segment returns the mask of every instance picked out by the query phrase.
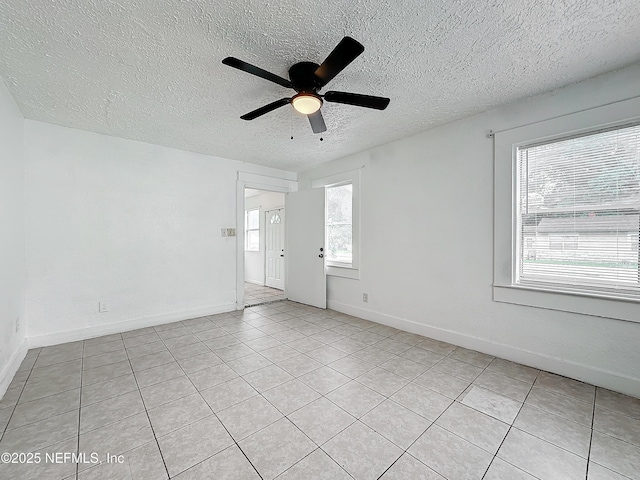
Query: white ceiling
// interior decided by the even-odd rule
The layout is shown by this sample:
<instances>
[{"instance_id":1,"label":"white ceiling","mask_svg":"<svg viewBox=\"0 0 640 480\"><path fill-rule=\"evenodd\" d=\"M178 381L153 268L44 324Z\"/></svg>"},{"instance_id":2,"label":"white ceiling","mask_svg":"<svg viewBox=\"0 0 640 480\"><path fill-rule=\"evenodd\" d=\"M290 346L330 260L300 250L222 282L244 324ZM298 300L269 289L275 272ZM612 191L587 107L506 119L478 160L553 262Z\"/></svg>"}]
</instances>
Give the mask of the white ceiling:
<instances>
[{"instance_id":1,"label":"white ceiling","mask_svg":"<svg viewBox=\"0 0 640 480\"><path fill-rule=\"evenodd\" d=\"M214 0L3 0L0 4L0 72L26 118L295 171L417 133L433 126L604 73L640 61L640 2L636 0L590 1L586 0L484 1L474 0L290 0L286 1ZM323 112L328 129L322 143L312 132L306 118L287 106L250 122L239 120L239 116L276 99L290 96L293 91L221 64L222 57L234 56L285 77L291 64L304 60L320 63L345 34L364 44L366 51L324 89L388 96L392 102L385 112L325 103Z\"/></svg>"}]
</instances>

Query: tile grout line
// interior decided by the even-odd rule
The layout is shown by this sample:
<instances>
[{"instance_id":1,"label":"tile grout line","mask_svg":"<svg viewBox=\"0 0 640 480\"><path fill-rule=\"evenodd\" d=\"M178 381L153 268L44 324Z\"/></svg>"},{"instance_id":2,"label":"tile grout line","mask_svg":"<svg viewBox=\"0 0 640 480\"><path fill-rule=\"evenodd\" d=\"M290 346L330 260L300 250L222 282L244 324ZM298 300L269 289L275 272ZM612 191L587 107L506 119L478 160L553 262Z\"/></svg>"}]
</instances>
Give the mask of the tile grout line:
<instances>
[{"instance_id":1,"label":"tile grout line","mask_svg":"<svg viewBox=\"0 0 640 480\"><path fill-rule=\"evenodd\" d=\"M35 367L37 360L40 355L42 348L40 348L32 365L30 369L26 379L21 389L15 404L14 403L13 407L7 407L12 409L12 411L7 423L2 432L2 435L0 435L0 442L4 437L8 429L9 425L17 408L25 388L26 388L28 382Z\"/></svg>"},{"instance_id":2,"label":"tile grout line","mask_svg":"<svg viewBox=\"0 0 640 480\"><path fill-rule=\"evenodd\" d=\"M506 439L514 426L513 425L525 404L526 400L531 392L540 374L541 370L538 370L536 377L532 383L528 393L525 397L518 410L518 412L514 418L507 431L499 446L482 478L484 479L489 468L496 458L498 458L498 453L502 447ZM518 469L524 471L520 468L510 463L505 461L506 462ZM533 477L535 476L529 472L525 472Z\"/></svg>"},{"instance_id":3,"label":"tile grout line","mask_svg":"<svg viewBox=\"0 0 640 480\"><path fill-rule=\"evenodd\" d=\"M588 449L586 469L585 480L588 480L589 467L590 461L591 451L593 442L593 438L595 422L595 414L596 404L598 392L597 386L594 392L594 400L592 412L592 416L590 432L589 449Z\"/></svg>"},{"instance_id":4,"label":"tile grout line","mask_svg":"<svg viewBox=\"0 0 640 480\"><path fill-rule=\"evenodd\" d=\"M83 339L82 344L80 375L80 388L79 397L78 420L77 448L77 452L78 458L80 453L80 440L82 405L82 391L83 387L84 367L84 358L85 346L85 342ZM79 473L79 460L75 467L75 476L76 480L78 479Z\"/></svg>"},{"instance_id":5,"label":"tile grout line","mask_svg":"<svg viewBox=\"0 0 640 480\"><path fill-rule=\"evenodd\" d=\"M17 407L19 400L21 397L29 379L34 371L36 362L37 362L37 358L39 357L42 352L42 350L40 350L36 356L36 359L35 359L33 364L29 370L29 373L25 382L23 385L15 405L13 406L12 417L15 412L15 410ZM291 310L287 311L283 311L282 313L286 313L290 315L292 318L284 320L275 320L273 324L280 324L287 327L290 330L298 332L287 324L283 324L286 320L295 319L299 319L303 321L306 321L302 318L307 315L307 313L306 313L301 316L300 315L301 312L295 312L299 314L297 315L293 315ZM392 339L392 338L397 332L388 336L382 335L384 338L372 344L367 344L366 346L359 349L354 352L350 352L352 353L341 351L345 353L345 355L340 358L345 358L351 356L359 351L370 348L374 347L385 339ZM591 430L591 435L589 449L589 453L587 457L587 476L588 474L588 466L590 459L592 441L593 439L594 427L595 407L596 409L595 401L595 397L594 399L594 403L592 407L592 418L590 432ZM442 359L438 361L440 362L445 358L450 358L463 363L477 367L479 366L472 363L468 362L464 360L459 360L450 356L457 350L455 349L454 349L442 357ZM521 403L520 407L518 410L518 414L516 414L516 419L524 405L524 403L530 394L539 376L541 371L539 371L534 381L531 385L528 393L526 397L525 395L525 400ZM513 426L513 424L511 424L508 429L506 434L496 452L494 455L492 460L487 468L489 468L497 456L497 454L509 433L513 428L518 428ZM402 356L402 353L398 354L394 352L390 352L381 347L376 347L382 351L384 351L393 355L393 359L401 359L409 361L413 361L412 360ZM308 334L302 334L307 338L313 338L313 335L324 332L329 331L335 331L334 328L336 328L340 326L341 325L332 325L334 326L328 328L326 327L319 332L316 332L310 335ZM166 345L165 341L162 337L158 337L161 339L159 340L163 342L164 347L167 349L174 360L183 371L187 377L188 378L190 379L188 375L184 370L175 357L171 351ZM456 399L452 401L449 405L431 424L427 429L437 422L437 421L450 407L453 403L457 402L459 397L464 394L464 390ZM360 332L353 333L349 334L341 334L345 340L359 333L365 332L372 329L373 328L375 328L375 325L367 328L361 329ZM429 387L416 383L415 382L415 381L417 377L415 377L411 379L408 379L408 383L404 385L397 390L400 390L406 386L411 384L413 383L422 387L431 390ZM83 340L83 354L81 360L81 376L82 378L83 377L84 371L83 367L84 363L84 353L86 346L86 345ZM337 347L333 347L333 344L343 339L338 339L340 340L334 340L333 343L326 343L326 341L324 340L316 340L327 346L332 346L330 347L335 348ZM378 364L372 364L374 369L375 368L380 368L392 374L397 375L397 374L390 370L386 370L386 368L381 366L382 364L376 365ZM240 331L232 333L228 332L227 333L235 338L240 341L240 344L245 345L246 345L244 341L235 336L236 333L240 333ZM341 387L345 384L339 386L327 393L320 396L320 398L326 398L332 403L333 403L330 399L325 396ZM476 376L474 380L470 382L470 386L474 385L475 380L479 377L478 376L488 369L489 365L488 365L483 368L483 369L481 373L477 375ZM328 364L326 364L322 362L319 362L323 365L321 366L326 366L330 369L334 371L343 375L344 375L343 373L336 370ZM548 391L556 393L559 395L566 396L569 398L574 398L569 395L564 395L564 393L557 392L554 390L548 390L544 388L545 391ZM351 423L349 426L345 427L345 429L357 422L364 423L360 420L364 415L368 414L366 413L362 415L361 414L360 418L356 418L355 422ZM346 322L336 319L335 321L345 325L356 326ZM271 405L274 405L266 399L262 393L258 391L257 394L259 395ZM127 351L127 356L128 362L133 371L131 360L129 357L127 350L125 346L125 351ZM288 415L284 415L283 418L287 418L299 431L300 430L298 426L289 419L288 419ZM348 383L352 381L356 381L358 383L356 379L352 378L348 375L345 375L349 380L346 382ZM321 322L309 322L307 321L309 324L319 326L321 325ZM80 396L82 395L83 383L83 379L81 378L80 391ZM196 333L192 332L187 326L188 331L189 330L190 334L192 334L196 337L203 343L199 338ZM154 430L152 425L151 427L159 449L159 445L157 441L157 437ZM437 363L433 365L432 365L425 370L422 374L432 369ZM270 319L271 317L267 315L263 315L258 312L254 312L264 317L265 318ZM286 342L285 342L278 340L279 341L281 345L289 346L290 345ZM234 317L236 320L241 322L244 320L240 317ZM209 350L215 354L215 353L211 348L209 345L205 344L205 345ZM80 428L78 431L78 452L79 450L79 446ZM415 443L415 441L402 453L408 453L408 449ZM137 378L136 380L136 384L139 392L141 393L141 390L139 385L137 382ZM80 402L79 414L80 416L82 405L81 399L80 397ZM267 337L276 338L271 336L273 335L267 333L263 331ZM299 354L304 355L308 357L309 356L304 352L302 352L298 350ZM240 448L237 441L236 443L234 438L230 435L231 439L235 442L234 443ZM250 463L251 463L247 456L242 449L240 449L249 462ZM256 327L250 324L251 328L255 328L261 331L260 327ZM221 359L223 364L228 366L227 361ZM150 423L150 420L148 415L148 411L146 408L146 404L145 406L145 410L147 413L147 417ZM79 468L80 467L76 466L76 477L79 473L78 472ZM416 345L406 344L407 345L411 348L417 346L417 343ZM505 375L508 378L515 380L519 380L514 378L507 375ZM298 380L300 378L297 376L293 376L292 380L294 379ZM3 435L4 435L7 429L9 423L8 421L7 426L4 430ZM257 355L262 355L260 351L255 351ZM271 313L272 316L279 315L279 313ZM219 325L214 324L216 327L221 328L224 330L224 327L220 327ZM297 464L297 463L303 459L300 460L289 467L290 468ZM196 387L196 392L197 392L201 395L200 391ZM278 366L276 363L272 362L270 364ZM243 378L243 375L238 375L238 378ZM390 399L390 397L383 395L386 399ZM193 465L186 470L188 470L198 464ZM377 407L377 405L375 406L368 411L370 411ZM212 411L213 415L217 417L216 413ZM501 372L495 372L495 373L503 375ZM359 359L367 363L370 363L365 360ZM329 363L333 363L336 361L341 360L339 359ZM364 385L367 388L371 388L370 386ZM318 445L316 444L319 449L323 449ZM280 385L276 385L276 386L272 388L276 388ZM340 405L335 404L339 407L337 408L343 408L339 406ZM296 351L295 347L289 347L292 348ZM537 438L539 438L538 436L532 435L533 436ZM424 365L426 365L420 362L416 362ZM424 434L424 432L418 437L419 438L421 437L420 436ZM549 442L553 445L558 446L553 443ZM486 470L483 476L486 476ZM455 378L461 378L459 377L458 377L454 375ZM396 461L402 456L401 454ZM356 328L361 328L360 325ZM458 435L452 432L455 435L459 437ZM135 377L135 372L133 372L134 374L134 379ZM597 395L597 388L595 394ZM381 436L385 439L387 437ZM306 458L309 454L306 456L302 458ZM328 318L334 318L332 317L325 317ZM372 389L378 393L375 389ZM274 422L270 424L271 425L276 422ZM269 425L267 427L262 427L266 429ZM165 464L165 470L166 468L166 462ZM244 438L247 438L251 435L248 436ZM542 439L540 440L547 441L543 439ZM161 455L162 457L162 453L160 450ZM424 349L430 351L432 350ZM210 406L208 407L212 410ZM337 435L341 432L337 432L339 433L335 435ZM308 314L313 314L314 313L310 313ZM354 358L358 358L360 357L356 357ZM151 367L149 368L153 368L155 367ZM236 374L239 372L235 372ZM163 382L159 382L157 383L161 383ZM408 409L412 411L414 410ZM222 424L223 426L224 428L224 424ZM344 429L340 431L344 431ZM210 458L212 457L208 457L206 458ZM163 461L164 463L164 459L163 457ZM394 463L392 465L396 463L394 461ZM463 380L467 381L466 379ZM484 415L484 412L480 412L483 413ZM9 422L11 419L10 417ZM262 430L261 428L259 431ZM464 439L467 441L469 440ZM328 456L331 458L333 457ZM322 347L317 347L320 348ZM63 363L65 362L60 362ZM383 364L385 363L384 361ZM267 367L262 367L265 368ZM281 368L283 367L278 367ZM317 367L320 368L322 367ZM405 379L407 378L406 376ZM163 380L166 381L168 380ZM221 382L224 383L226 382ZM539 387L542 388L544 387ZM491 390L493 389L488 389ZM440 392L435 392L438 393ZM144 404L144 399L143 402ZM305 407L300 407L303 408ZM546 412L549 413L551 412ZM196 422L191 422L194 423ZM443 428L445 427L440 427ZM227 432L228 434L228 429ZM258 432L253 432L256 433ZM561 448L563 447L558 447ZM204 461L207 459L203 460Z\"/></svg>"},{"instance_id":6,"label":"tile grout line","mask_svg":"<svg viewBox=\"0 0 640 480\"><path fill-rule=\"evenodd\" d=\"M301 430L300 429L295 423L288 418L288 415L283 415L283 417L282 418L270 423L270 424L265 426L253 433L242 439L243 440L269 427L279 421L283 418L285 418L297 429L304 435L314 444L316 445L317 449L321 449L322 448L318 445L306 435L306 433ZM219 419L216 413L214 411L213 413L227 431L228 432L230 437L234 442L243 454L247 459L252 466L256 471L260 477L261 479L262 477L253 464L249 459L246 454L242 449L239 444L235 439L230 433L227 429L223 422L219 420ZM250 384L249 384L256 392L258 396L262 397L266 402L274 408L280 413L282 414L283 413L279 411L277 407L270 402L269 401L261 392L257 390ZM358 421L357 417L355 420L355 422L353 422L348 426L343 429L331 438L335 437L337 435L343 431L347 428L352 425ZM242 401L239 402L226 408L230 408L240 403L242 403ZM296 462L288 468L291 468L296 464L303 459L301 459L297 462ZM266 334L264 335L271 337L269 338L273 338L272 336L265 332L262 332ZM194 388L196 388L196 390L201 396L200 392L194 384ZM321 394L321 397L318 398L326 398L326 395ZM222 359L221 359L226 366L227 363L228 362ZM292 375L293 379L297 380L299 378ZM238 378L243 378L243 375L238 375L237 379ZM246 345L244 341L240 340L241 343L245 345ZM254 350L257 354L261 355L259 351L257 351ZM276 365L277 366L276 364L272 362L270 366L272 365ZM281 385L276 385L276 386L272 388L276 388ZM341 387L335 387L337 388L330 391L333 391ZM185 375L190 379L188 376L188 375L185 371ZM282 345L287 345L283 342L281 342ZM203 460L204 461L212 457L206 457L208 458ZM256 369L258 370L254 370L254 371L258 371L262 369ZM329 365L323 364L323 366L327 366ZM259 327L252 327L255 328L259 329ZM235 334L234 336L232 332L231 335L235 337ZM325 331L330 329L326 329L322 331ZM214 353L215 355L215 353L212 349L212 353ZM254 372L249 372L246 374L252 373ZM310 454L314 452L310 452L307 456ZM194 466L188 467L191 468L196 465L192 465ZM224 326L219 328L223 328L224 330ZM310 337L310 335L307 335L307 337ZM267 317L263 315L266 318L270 318L268 317ZM281 472L280 474L284 473L285 472ZM170 352L172 356L174 355ZM326 399L329 401L330 401L328 398ZM300 354L303 354L301 351ZM277 322L275 323L279 323L281 322ZM163 342L163 343L165 342L161 339ZM328 345L330 344L326 344L324 345ZM264 367L262 368L266 368L268 367ZM234 371L236 374L238 373ZM338 406L338 408L342 408L340 407ZM326 441L328 442L330 439ZM329 456L329 458L333 458L331 457ZM300 408L304 408L304 405L303 407ZM306 458L306 455L305 457L302 458ZM319 399L314 400L315 401ZM210 405L209 408L211 408ZM255 312L258 313L260 312ZM343 323L345 322L340 322ZM366 348L368 347L363 347ZM341 372L336 372L339 373ZM346 377L349 378L351 377ZM224 383L226 382L221 382ZM321 392L316 392L319 393ZM314 451L316 450L315 448ZM201 463L203 462L198 462ZM295 316L294 318L296 318ZM323 341L322 343L324 343ZM368 346L370 346L369 344ZM250 346L249 348L251 348ZM293 348L292 346L291 348ZM310 356L309 358L311 358ZM229 368L231 368L230 366ZM281 368L280 366L279 368ZM319 368L321 368L320 366ZM329 391L328 393L330 393ZM312 403L311 401L310 403ZM350 413L349 415L351 415ZM341 466L340 468L342 468ZM166 344L165 345L166 347ZM208 345L207 346L208 348ZM295 351L295 348L294 349ZM177 360L176 361L177 363ZM246 383L246 380L245 381ZM193 382L192 383L193 385Z\"/></svg>"},{"instance_id":7,"label":"tile grout line","mask_svg":"<svg viewBox=\"0 0 640 480\"><path fill-rule=\"evenodd\" d=\"M213 416L215 416L218 421L226 431L230 438L245 457L259 477L263 480L263 478L246 454L242 449L234 437L230 433L227 428L210 406L206 401L197 387L184 369L180 364L171 351L166 345L163 338L160 336L160 340L163 344L178 366L183 372L185 376L193 386L197 393L202 399L210 410ZM230 447L226 447L226 448L207 457L201 461L191 466L185 470L185 472L216 455L222 451L223 451ZM162 458L164 463L164 456L161 449L158 440L149 417L149 422L151 426L155 438ZM196 421L183 426L173 431L176 431L180 429L198 422ZM165 467L167 471L168 478L172 478L171 477L166 466L166 461L165 463ZM147 411L147 417L148 415L148 410L146 409L146 405L144 402L144 398L142 400L145 405L145 411ZM208 345L205 344L210 351L215 354ZM189 327L185 326L189 331L193 334L189 328ZM227 363L222 359L223 365ZM198 335L194 334L196 337ZM180 322L183 326L182 322ZM184 472L180 472L180 474ZM134 376L135 379L135 373ZM136 381L137 383L137 378ZM185 397L180 397L183 398ZM173 432L168 432L171 433Z\"/></svg>"},{"instance_id":8,"label":"tile grout line","mask_svg":"<svg viewBox=\"0 0 640 480\"><path fill-rule=\"evenodd\" d=\"M133 365L131 363L131 359L127 350L126 345L125 345L125 353L127 356L134 380L138 389L138 392L140 396L148 422L161 458L168 478L170 477L164 456L161 451L157 437L149 416L148 410L144 401L138 381L138 380L133 369ZM123 345L124 343L124 337L123 339ZM132 449L128 451L132 451Z\"/></svg>"},{"instance_id":9,"label":"tile grout line","mask_svg":"<svg viewBox=\"0 0 640 480\"><path fill-rule=\"evenodd\" d=\"M470 382L469 387L465 388L456 398L452 400L449 404L433 421L427 428L424 432L423 432L406 448L401 456L396 459L396 462L405 454L409 455L425 466L439 475L441 475L440 473L435 470L430 466L426 464L412 455L408 450L422 437L426 431L434 425L438 426L439 427L465 441L479 448L481 448L476 445L468 440L465 439L454 432L452 432L441 426L436 423L439 419L453 404L457 402L460 403L458 400L473 383L481 374L483 372L488 368L489 364L483 368L481 372L477 375L476 376L473 381ZM455 350L456 349L454 349L442 358L448 358ZM446 397L450 399L451 398L438 392L435 392L435 390L432 390L427 387L423 387L428 389ZM433 365L426 371L430 370L434 366L442 360L440 360ZM389 466L387 470L385 470L381 476L393 466L393 465ZM492 460L487 467L487 471L490 466L493 460L492 458ZM483 479L485 474L486 476L486 470L484 474L483 475ZM451 376L455 378L459 378L452 375ZM485 413L483 412L479 412L483 414ZM413 412L416 413L417 415L417 412ZM473 365L476 366L478 365ZM480 368L482 367L477 367ZM468 407L471 408L473 407Z\"/></svg>"}]
</instances>

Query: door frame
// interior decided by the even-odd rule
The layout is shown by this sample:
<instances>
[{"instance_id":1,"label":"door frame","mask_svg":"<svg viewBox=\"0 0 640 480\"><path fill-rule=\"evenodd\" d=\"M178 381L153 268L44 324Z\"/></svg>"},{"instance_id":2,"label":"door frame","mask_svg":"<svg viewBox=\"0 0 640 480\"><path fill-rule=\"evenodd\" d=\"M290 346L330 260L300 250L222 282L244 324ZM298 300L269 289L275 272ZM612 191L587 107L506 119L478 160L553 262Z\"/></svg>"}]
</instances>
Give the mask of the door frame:
<instances>
[{"instance_id":1,"label":"door frame","mask_svg":"<svg viewBox=\"0 0 640 480\"><path fill-rule=\"evenodd\" d=\"M298 185L297 181L244 172L238 172L238 179L236 185L236 310L244 310L244 285L245 281L244 269L245 265L244 256L244 243L245 229L244 225L245 205L245 188L252 188L267 191L285 193L293 192L298 190Z\"/></svg>"}]
</instances>

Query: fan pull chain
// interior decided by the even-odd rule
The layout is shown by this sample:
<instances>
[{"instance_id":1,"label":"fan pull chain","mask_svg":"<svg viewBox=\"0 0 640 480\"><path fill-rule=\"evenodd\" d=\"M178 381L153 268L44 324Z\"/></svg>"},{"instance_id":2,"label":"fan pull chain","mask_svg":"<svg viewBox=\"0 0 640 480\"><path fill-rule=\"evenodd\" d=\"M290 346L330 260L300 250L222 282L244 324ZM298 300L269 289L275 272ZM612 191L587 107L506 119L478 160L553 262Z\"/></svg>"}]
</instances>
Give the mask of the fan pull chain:
<instances>
[{"instance_id":1,"label":"fan pull chain","mask_svg":"<svg viewBox=\"0 0 640 480\"><path fill-rule=\"evenodd\" d=\"M290 139L292 140L294 139L293 134L293 115L290 115Z\"/></svg>"}]
</instances>

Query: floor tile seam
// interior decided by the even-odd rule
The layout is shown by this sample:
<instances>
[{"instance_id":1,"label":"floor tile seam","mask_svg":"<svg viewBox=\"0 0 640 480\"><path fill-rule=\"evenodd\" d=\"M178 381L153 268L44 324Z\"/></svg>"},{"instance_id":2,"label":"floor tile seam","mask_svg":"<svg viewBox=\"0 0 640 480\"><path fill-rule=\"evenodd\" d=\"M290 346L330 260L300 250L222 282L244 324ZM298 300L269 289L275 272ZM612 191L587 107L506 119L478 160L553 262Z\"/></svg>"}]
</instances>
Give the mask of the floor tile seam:
<instances>
[{"instance_id":1,"label":"floor tile seam","mask_svg":"<svg viewBox=\"0 0 640 480\"><path fill-rule=\"evenodd\" d=\"M524 404L529 392L525 396L522 400L513 397L509 395L502 391L500 391L496 388L478 384L474 380L469 385L486 390L499 395L520 404ZM459 376L455 378L460 378Z\"/></svg>"},{"instance_id":2,"label":"floor tile seam","mask_svg":"<svg viewBox=\"0 0 640 480\"><path fill-rule=\"evenodd\" d=\"M11 407L6 408L12 408L11 414L10 414L5 427L4 427L0 436L0 442L3 440L5 435L8 430L8 427L12 419L18 404L19 404L22 396L33 371L35 364L41 353L42 349L40 348L32 365L29 370L29 372L25 381L16 400L15 404ZM21 370L19 370L15 373L17 373Z\"/></svg>"},{"instance_id":3,"label":"floor tile seam","mask_svg":"<svg viewBox=\"0 0 640 480\"><path fill-rule=\"evenodd\" d=\"M628 475L621 473L608 466L606 466L602 464L592 460L590 460L587 465L587 469L591 463L593 463L604 469L608 471L610 471L624 478L625 479L632 480L636 480L632 477L629 477ZM587 474L587 479L588 477L588 472Z\"/></svg>"},{"instance_id":4,"label":"floor tile seam","mask_svg":"<svg viewBox=\"0 0 640 480\"><path fill-rule=\"evenodd\" d=\"M389 470L391 469L393 465L399 461L405 454L409 456L419 463L423 465L440 477L444 480L448 480L448 478L438 472L433 468L422 461L413 455L408 451L411 446L432 426L430 424L425 431L416 438L407 449L404 449L403 453L378 477L376 477L380 480L383 475ZM436 423L434 421L432 425Z\"/></svg>"},{"instance_id":5,"label":"floor tile seam","mask_svg":"<svg viewBox=\"0 0 640 480\"><path fill-rule=\"evenodd\" d=\"M10 423L7 424L6 432L8 432L33 425L41 421L67 414L71 413L80 408L79 406L68 409L62 412L57 412L54 414L46 416L22 425L16 427L8 428ZM32 402L40 401L59 394L68 392L76 389L74 389L68 390L54 394L34 400L20 404L16 404L16 409L18 405L25 405ZM75 388L80 390L80 386Z\"/></svg>"},{"instance_id":6,"label":"floor tile seam","mask_svg":"<svg viewBox=\"0 0 640 480\"><path fill-rule=\"evenodd\" d=\"M354 379L352 380L370 389L375 391L377 393L384 396L389 399L400 390L410 383L412 383L413 382L408 382L403 385L399 388L393 391L391 394L387 395L366 384L361 381L359 381L359 377L360 378L373 370L373 368ZM379 367L374 367L377 368ZM327 392L330 393L332 392Z\"/></svg>"},{"instance_id":7,"label":"floor tile seam","mask_svg":"<svg viewBox=\"0 0 640 480\"><path fill-rule=\"evenodd\" d=\"M535 384L535 379L529 390L529 392L525 398L525 399L521 404L513 420L509 425L509 427L506 433L497 449L482 478L484 479L488 470L497 457L506 439L513 428L513 424L518 417L524 405L524 403L533 389L533 384ZM513 466L521 470L530 475L536 477L529 472L522 469L514 465ZM540 371L536 375L536 380L541 372ZM501 460L506 461L502 457ZM468 408L473 408L472 406ZM507 422L502 422L505 423ZM506 462L509 463L511 462Z\"/></svg>"},{"instance_id":8,"label":"floor tile seam","mask_svg":"<svg viewBox=\"0 0 640 480\"><path fill-rule=\"evenodd\" d=\"M593 416L592 419L592 427L589 426L571 419L557 413L551 412L542 408L537 406L530 403L523 403L523 406L527 405L527 407L543 413L544 414L549 415L553 417L557 417L562 420L576 425L583 428L588 429L593 431L594 430L600 433L606 434L605 432L598 430L594 429L593 424Z\"/></svg>"},{"instance_id":9,"label":"floor tile seam","mask_svg":"<svg viewBox=\"0 0 640 480\"><path fill-rule=\"evenodd\" d=\"M510 431L513 429L526 434L539 440L565 451L566 452L578 457L588 462L589 460L588 456L584 456L568 449L562 446L561 446L554 442L546 439L538 435L523 429L522 427L511 425Z\"/></svg>"},{"instance_id":10,"label":"floor tile seam","mask_svg":"<svg viewBox=\"0 0 640 480\"><path fill-rule=\"evenodd\" d=\"M65 363L79 360L83 357L81 356L78 357L66 359L52 363L43 365L38 365L37 367L35 363L34 364L34 369L39 369L43 368L52 367Z\"/></svg>"},{"instance_id":11,"label":"floor tile seam","mask_svg":"<svg viewBox=\"0 0 640 480\"><path fill-rule=\"evenodd\" d=\"M97 368L104 367L125 361L125 360L129 360L129 357L127 353L127 358L114 361L110 361L107 363L82 369L81 373L84 374L85 371L90 370ZM84 361L83 363L83 368L84 366Z\"/></svg>"},{"instance_id":12,"label":"floor tile seam","mask_svg":"<svg viewBox=\"0 0 640 480\"><path fill-rule=\"evenodd\" d=\"M81 372L80 379L80 389L79 396L78 415L77 434L76 453L79 454L80 448L80 444L82 407L82 402L83 376ZM81 370L83 373L85 344L83 340L82 345ZM75 475L77 479L79 472L79 463L76 463L75 470Z\"/></svg>"},{"instance_id":13,"label":"floor tile seam","mask_svg":"<svg viewBox=\"0 0 640 480\"><path fill-rule=\"evenodd\" d=\"M528 386L530 390L532 388L534 384L532 383L517 379L506 375L500 372L498 372L494 370L488 370L487 366L478 376L474 381L475 382L479 376L486 372L501 376L509 380L518 382Z\"/></svg>"},{"instance_id":14,"label":"floor tile seam","mask_svg":"<svg viewBox=\"0 0 640 480\"><path fill-rule=\"evenodd\" d=\"M77 434L73 433L68 436L63 437L65 438L57 439L51 443L47 443L43 445L39 445L37 448L30 450L34 452L42 450L57 444L75 439Z\"/></svg>"},{"instance_id":15,"label":"floor tile seam","mask_svg":"<svg viewBox=\"0 0 640 480\"><path fill-rule=\"evenodd\" d=\"M447 408L442 411L436 418L432 421L423 416L419 414L418 415L430 422L431 422L423 432L412 442L405 448L399 447L403 452L396 460L396 461L404 455L406 454L410 456L420 463L424 465L439 475L441 475L444 479L448 478L443 474L442 474L430 466L414 456L409 451L414 444L434 425L436 425L437 420L444 414L453 403L455 401L452 401ZM399 404L393 400L389 399L390 400L399 405L417 414L417 413L412 410L408 409L408 407L404 407L404 406ZM371 427L366 426L370 429ZM441 427L438 425L440 428L444 428L442 427ZM449 432L452 433L454 432ZM385 438L384 436L382 435Z\"/></svg>"},{"instance_id":16,"label":"floor tile seam","mask_svg":"<svg viewBox=\"0 0 640 480\"><path fill-rule=\"evenodd\" d=\"M565 392L539 385L535 381L533 385L534 386L543 390L567 397L575 401L579 401L586 404L591 405L595 405L595 394L592 401L586 401L577 396L566 393ZM544 370L540 370L540 373L553 373ZM591 385L592 386L595 388L595 385ZM587 384L585 385L589 385L591 384Z\"/></svg>"},{"instance_id":17,"label":"floor tile seam","mask_svg":"<svg viewBox=\"0 0 640 480\"><path fill-rule=\"evenodd\" d=\"M151 328L153 328L156 334L159 334L159 332L167 331L172 330L181 326L184 326L181 320L178 320L178 321L162 323L157 325L152 325ZM171 325L175 325L173 324L180 324L174 326L170 328L163 328L163 327ZM158 331L157 328L161 328Z\"/></svg>"},{"instance_id":18,"label":"floor tile seam","mask_svg":"<svg viewBox=\"0 0 640 480\"><path fill-rule=\"evenodd\" d=\"M588 405L595 408L595 403L593 403L585 402L576 397L569 395L567 395L557 391L544 388L539 386L534 383L530 392L534 387L546 391L544 392L549 392L553 394L559 395L573 402L579 402L583 404Z\"/></svg>"},{"instance_id":19,"label":"floor tile seam","mask_svg":"<svg viewBox=\"0 0 640 480\"><path fill-rule=\"evenodd\" d=\"M107 352L103 352L94 354L88 354L90 355L84 354L83 355L82 359L83 358L89 358L103 354L108 353L116 352L117 351L121 351L125 349L126 349L123 344L123 349L118 349Z\"/></svg>"},{"instance_id":20,"label":"floor tile seam","mask_svg":"<svg viewBox=\"0 0 640 480\"><path fill-rule=\"evenodd\" d=\"M184 369L180 364L175 357L172 352L169 352L185 375L186 377L195 389L197 393L202 399L205 403L211 412L214 417L215 417L225 430L227 434L236 446L242 453L250 464L256 473L261 479L263 478L250 460L245 453L241 448L238 442L224 424L217 414L202 395L201 391L197 387ZM144 404L144 398L142 403L145 405L145 409L149 423L151 427L153 435L164 463L165 469L167 473L167 477L171 479L165 459L159 444L158 436L156 433L152 423L150 419L148 411L146 408L146 404ZM168 434L176 431L187 426L194 424L203 419L200 419L187 425L183 425L177 429L167 433ZM224 365L230 368L225 361L221 359ZM216 353L212 350L211 350L209 346L205 344L214 354ZM212 457L213 455L205 459L201 461L204 461L208 459ZM160 340L164 343L163 339ZM260 392L256 392L259 394L260 396ZM196 465L192 465L190 468ZM184 396L180 398L185 398ZM220 452L216 452L216 454L218 453ZM165 346L166 348L166 343ZM220 382L223 383L225 382Z\"/></svg>"},{"instance_id":21,"label":"floor tile seam","mask_svg":"<svg viewBox=\"0 0 640 480\"><path fill-rule=\"evenodd\" d=\"M149 413L143 398L142 397L141 390L139 386L138 381L134 372L134 380L138 389L138 391L142 400L143 405L145 414L154 439L162 460L165 470L167 474L167 478L171 478L165 461L164 456L160 447L156 433L150 418ZM133 366L131 363L131 359L129 359L130 367L133 373Z\"/></svg>"},{"instance_id":22,"label":"floor tile seam","mask_svg":"<svg viewBox=\"0 0 640 480\"><path fill-rule=\"evenodd\" d=\"M639 422L640 422L640 415L639 417L635 417L622 412L605 407L601 405L594 404L594 409L599 409L619 415L625 418Z\"/></svg>"},{"instance_id":23,"label":"floor tile seam","mask_svg":"<svg viewBox=\"0 0 640 480\"><path fill-rule=\"evenodd\" d=\"M314 442L316 448L299 460L282 472L273 480L277 480L288 471L303 461L318 450L320 450L324 453L350 478L356 479L351 475L329 455L323 450Z\"/></svg>"},{"instance_id":24,"label":"floor tile seam","mask_svg":"<svg viewBox=\"0 0 640 480\"><path fill-rule=\"evenodd\" d=\"M501 461L509 465L515 469L537 480L545 480L525 470L501 457L498 457L496 453L489 466L483 476L482 479L484 479L494 461L497 458Z\"/></svg>"},{"instance_id":25,"label":"floor tile seam","mask_svg":"<svg viewBox=\"0 0 640 480\"><path fill-rule=\"evenodd\" d=\"M409 381L409 383L413 383L414 380L424 373L426 373L429 369L424 370L424 371L417 375L410 377L408 377L402 374L400 374L388 369L383 366L385 364L382 364L377 367L398 376ZM458 378L460 377L455 377Z\"/></svg>"},{"instance_id":26,"label":"floor tile seam","mask_svg":"<svg viewBox=\"0 0 640 480\"><path fill-rule=\"evenodd\" d=\"M477 351L476 352L480 353L480 354L492 357L491 361L487 365L483 366L472 363L466 360L455 358L451 356L460 348L471 351L475 351L476 350L471 350L454 344L450 344L455 346L457 348L445 355L445 358L449 357L453 360L471 365L481 369L486 370L493 360L498 357Z\"/></svg>"},{"instance_id":27,"label":"floor tile seam","mask_svg":"<svg viewBox=\"0 0 640 480\"><path fill-rule=\"evenodd\" d=\"M640 450L640 444L635 444L628 441L615 436L599 430L594 430L592 427L592 433L597 433L613 439L630 446L636 449Z\"/></svg>"}]
</instances>

